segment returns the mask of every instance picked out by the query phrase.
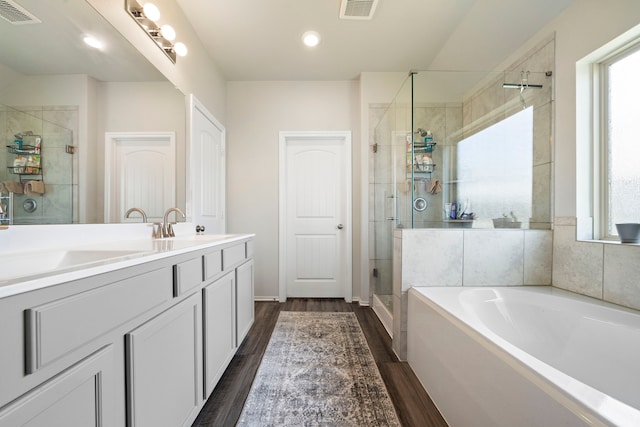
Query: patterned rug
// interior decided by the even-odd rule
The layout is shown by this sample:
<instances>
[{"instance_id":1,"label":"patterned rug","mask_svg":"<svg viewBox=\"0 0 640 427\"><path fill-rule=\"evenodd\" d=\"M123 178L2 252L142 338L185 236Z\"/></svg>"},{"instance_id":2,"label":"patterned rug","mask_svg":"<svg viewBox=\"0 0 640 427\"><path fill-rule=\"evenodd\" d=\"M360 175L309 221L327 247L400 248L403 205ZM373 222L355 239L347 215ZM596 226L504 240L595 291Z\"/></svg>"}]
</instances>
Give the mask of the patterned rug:
<instances>
[{"instance_id":1,"label":"patterned rug","mask_svg":"<svg viewBox=\"0 0 640 427\"><path fill-rule=\"evenodd\" d=\"M294 312L281 312L241 415L238 426L401 426L361 329L354 313Z\"/></svg>"}]
</instances>

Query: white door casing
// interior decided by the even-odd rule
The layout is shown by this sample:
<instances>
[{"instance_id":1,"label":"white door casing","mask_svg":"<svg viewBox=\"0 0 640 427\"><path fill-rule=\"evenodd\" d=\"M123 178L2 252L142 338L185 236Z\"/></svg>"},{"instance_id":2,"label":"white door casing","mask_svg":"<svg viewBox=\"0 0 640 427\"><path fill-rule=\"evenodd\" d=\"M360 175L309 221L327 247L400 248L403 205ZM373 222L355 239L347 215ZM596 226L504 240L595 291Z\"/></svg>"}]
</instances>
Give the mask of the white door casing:
<instances>
[{"instance_id":1,"label":"white door casing","mask_svg":"<svg viewBox=\"0 0 640 427\"><path fill-rule=\"evenodd\" d=\"M189 98L189 140L187 157L190 161L187 170L189 176L187 180L189 187L186 193L191 196L187 198L187 215L194 224L206 226L206 233L222 234L226 233L226 215L225 211L226 185L225 158L226 132L224 126L191 94Z\"/></svg>"},{"instance_id":2,"label":"white door casing","mask_svg":"<svg viewBox=\"0 0 640 427\"><path fill-rule=\"evenodd\" d=\"M280 132L280 213L279 258L279 298L282 303L288 297L343 297L348 302L352 301L351 264L352 227L351 214L351 133L347 131L337 132Z\"/></svg>"},{"instance_id":3,"label":"white door casing","mask_svg":"<svg viewBox=\"0 0 640 427\"><path fill-rule=\"evenodd\" d=\"M147 215L148 221L162 221L164 210L175 206L176 194L175 183L176 177L175 144L175 132L106 132L105 137L105 185L104 214L106 223L140 222L139 214L132 215L128 220L123 217L128 209L135 207L143 209Z\"/></svg>"}]
</instances>

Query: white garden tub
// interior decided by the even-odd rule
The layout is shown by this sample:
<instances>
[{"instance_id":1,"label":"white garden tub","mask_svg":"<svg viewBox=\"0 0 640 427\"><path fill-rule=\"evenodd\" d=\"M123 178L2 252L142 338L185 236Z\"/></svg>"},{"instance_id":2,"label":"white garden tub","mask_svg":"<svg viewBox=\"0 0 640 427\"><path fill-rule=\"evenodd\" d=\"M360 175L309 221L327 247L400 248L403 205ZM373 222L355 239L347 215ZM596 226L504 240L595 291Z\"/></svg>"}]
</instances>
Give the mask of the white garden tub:
<instances>
[{"instance_id":1,"label":"white garden tub","mask_svg":"<svg viewBox=\"0 0 640 427\"><path fill-rule=\"evenodd\" d=\"M596 426L640 426L640 316L637 312L550 287L475 288L465 287L420 287L409 290L407 338L409 364L451 427Z\"/></svg>"}]
</instances>

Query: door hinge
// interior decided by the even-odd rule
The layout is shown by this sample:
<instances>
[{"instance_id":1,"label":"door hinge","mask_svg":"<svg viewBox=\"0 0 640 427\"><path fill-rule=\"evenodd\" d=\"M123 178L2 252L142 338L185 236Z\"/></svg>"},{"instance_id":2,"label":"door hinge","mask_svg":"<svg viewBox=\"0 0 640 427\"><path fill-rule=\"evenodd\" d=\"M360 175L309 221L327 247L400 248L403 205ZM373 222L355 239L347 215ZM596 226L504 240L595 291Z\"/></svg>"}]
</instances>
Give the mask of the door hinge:
<instances>
[{"instance_id":1,"label":"door hinge","mask_svg":"<svg viewBox=\"0 0 640 427\"><path fill-rule=\"evenodd\" d=\"M373 153L377 153L378 149L378 143L376 143L372 145L372 147Z\"/></svg>"},{"instance_id":2,"label":"door hinge","mask_svg":"<svg viewBox=\"0 0 640 427\"><path fill-rule=\"evenodd\" d=\"M378 277L378 270L377 268L373 268L373 277Z\"/></svg>"}]
</instances>

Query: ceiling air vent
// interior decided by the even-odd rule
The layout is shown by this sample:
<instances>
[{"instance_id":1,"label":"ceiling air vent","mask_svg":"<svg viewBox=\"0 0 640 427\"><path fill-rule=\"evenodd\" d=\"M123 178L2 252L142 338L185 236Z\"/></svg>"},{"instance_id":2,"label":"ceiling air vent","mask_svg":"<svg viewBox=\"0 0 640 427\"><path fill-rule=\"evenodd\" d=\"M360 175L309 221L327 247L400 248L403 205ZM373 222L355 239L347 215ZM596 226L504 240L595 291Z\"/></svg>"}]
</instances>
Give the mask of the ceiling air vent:
<instances>
[{"instance_id":1,"label":"ceiling air vent","mask_svg":"<svg viewBox=\"0 0 640 427\"><path fill-rule=\"evenodd\" d=\"M41 21L28 11L14 1L12 0L0 0L0 18L2 18L14 25L19 25L41 23Z\"/></svg>"},{"instance_id":2,"label":"ceiling air vent","mask_svg":"<svg viewBox=\"0 0 640 427\"><path fill-rule=\"evenodd\" d=\"M340 17L342 19L350 19L369 20L373 17L378 1L379 0L341 0Z\"/></svg>"}]
</instances>

